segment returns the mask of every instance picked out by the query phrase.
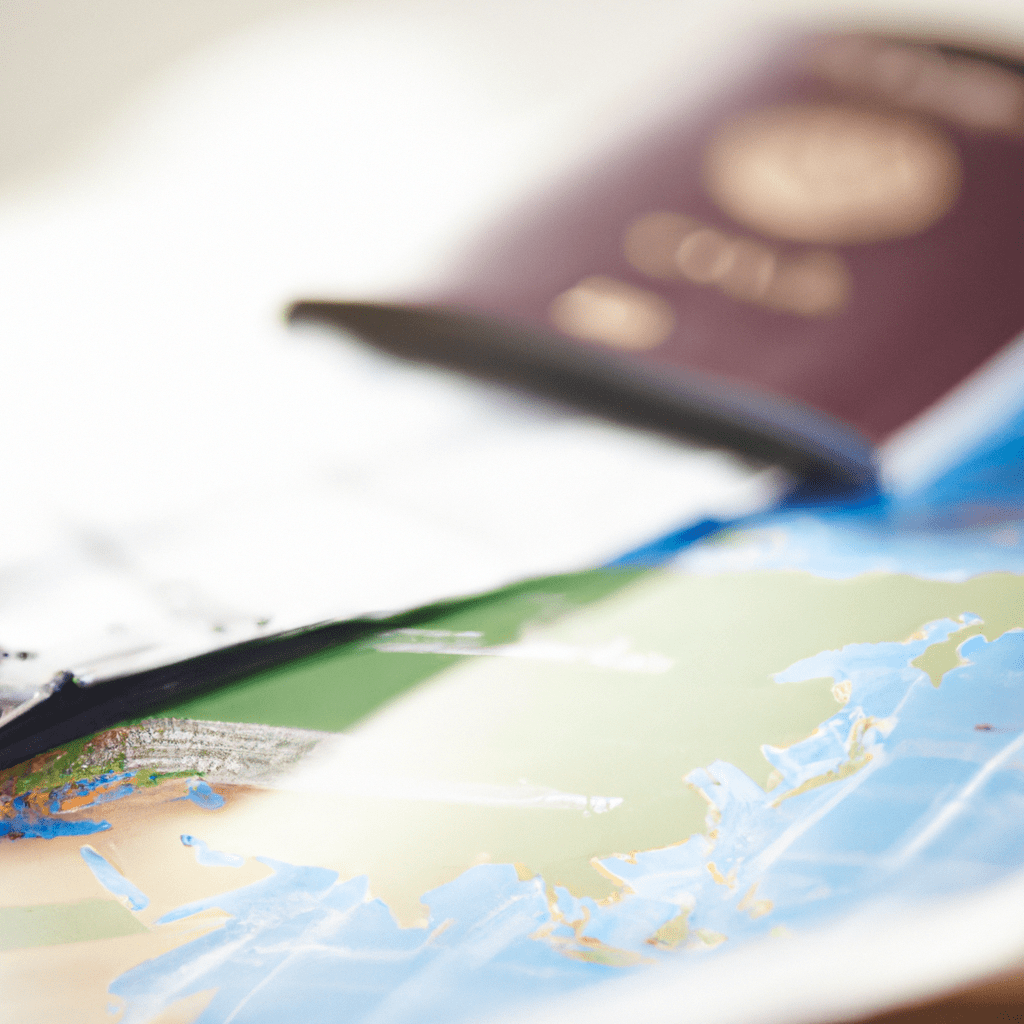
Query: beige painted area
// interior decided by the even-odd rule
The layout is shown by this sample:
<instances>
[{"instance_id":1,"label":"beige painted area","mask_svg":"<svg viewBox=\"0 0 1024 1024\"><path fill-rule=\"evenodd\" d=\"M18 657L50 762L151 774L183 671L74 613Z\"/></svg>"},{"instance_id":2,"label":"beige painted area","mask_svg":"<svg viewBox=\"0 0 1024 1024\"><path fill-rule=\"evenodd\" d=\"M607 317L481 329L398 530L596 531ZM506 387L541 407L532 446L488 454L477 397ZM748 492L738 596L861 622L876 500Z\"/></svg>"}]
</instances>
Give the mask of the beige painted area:
<instances>
[{"instance_id":1,"label":"beige painted area","mask_svg":"<svg viewBox=\"0 0 1024 1024\"><path fill-rule=\"evenodd\" d=\"M163 930L144 935L90 941L41 949L25 949L0 954L0 983L3 987L3 996L0 1002L0 1024L116 1024L120 1014L110 1015L107 1006L120 1006L120 1000L107 994L107 985L115 978L140 962L172 950L193 936ZM190 1024L198 1014L191 1016L170 1017L167 1024Z\"/></svg>"},{"instance_id":2,"label":"beige painted area","mask_svg":"<svg viewBox=\"0 0 1024 1024\"><path fill-rule=\"evenodd\" d=\"M163 1012L152 1018L147 1024L192 1024L207 1007L216 993L217 989L210 989L199 992L176 1001Z\"/></svg>"},{"instance_id":3,"label":"beige painted area","mask_svg":"<svg viewBox=\"0 0 1024 1024\"><path fill-rule=\"evenodd\" d=\"M248 884L271 873L268 867L252 860L239 868L199 866L194 849L182 845L181 834L203 835L212 817L220 812L205 810L180 797L186 792L184 780L171 780L155 787L139 790L129 798L84 809L64 816L69 819L107 820L113 828L85 836L65 836L48 840L26 839L0 844L1 904L20 906L65 902L107 895L80 854L81 845L88 844L150 898L150 905L136 916L147 926L174 907Z\"/></svg>"},{"instance_id":4,"label":"beige painted area","mask_svg":"<svg viewBox=\"0 0 1024 1024\"><path fill-rule=\"evenodd\" d=\"M95 878L80 854L81 845L89 844L151 899L148 907L134 916L150 930L143 934L0 952L0 986L5 990L0 1005L0 1024L51 1024L62 1020L75 1024L113 1024L118 1017L109 1015L107 1007L119 1003L106 992L111 981L136 964L169 951L223 924L224 915L213 909L167 925L153 926L159 916L184 903L213 896L256 881L270 874L269 867L250 859L241 867L203 867L196 863L195 850L180 843L181 833L202 835L214 811L204 810L181 798L186 790L184 780L171 780L121 800L73 812L67 819L106 819L113 828L93 835L60 837L51 840L27 839L0 843L0 904L20 906L56 903L110 896ZM190 1024L214 995L208 991L178 1002L159 1018L160 1024Z\"/></svg>"}]
</instances>

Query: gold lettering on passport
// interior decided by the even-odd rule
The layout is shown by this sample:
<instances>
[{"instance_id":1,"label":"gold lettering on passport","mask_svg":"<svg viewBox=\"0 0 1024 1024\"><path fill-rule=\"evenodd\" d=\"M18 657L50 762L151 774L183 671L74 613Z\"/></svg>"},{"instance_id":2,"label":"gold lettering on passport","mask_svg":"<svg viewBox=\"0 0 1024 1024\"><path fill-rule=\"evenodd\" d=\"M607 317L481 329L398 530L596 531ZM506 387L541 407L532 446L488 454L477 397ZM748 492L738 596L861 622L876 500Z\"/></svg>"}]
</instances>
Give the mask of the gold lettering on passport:
<instances>
[{"instance_id":1,"label":"gold lettering on passport","mask_svg":"<svg viewBox=\"0 0 1024 1024\"><path fill-rule=\"evenodd\" d=\"M945 134L914 117L836 104L805 103L772 107L750 113L722 126L705 152L704 175L706 188L721 209L742 224L768 236L799 242L835 245L881 241L918 234L939 220L952 207L961 185L962 167L958 151Z\"/></svg>"},{"instance_id":2,"label":"gold lettering on passport","mask_svg":"<svg viewBox=\"0 0 1024 1024\"><path fill-rule=\"evenodd\" d=\"M835 315L847 305L851 290L851 278L845 263L839 254L826 250L812 250L792 256L781 262L765 296L766 302L775 307L807 317L825 317Z\"/></svg>"},{"instance_id":3,"label":"gold lettering on passport","mask_svg":"<svg viewBox=\"0 0 1024 1024\"><path fill-rule=\"evenodd\" d=\"M779 257L771 248L756 241L738 238L732 240L731 247L732 258L728 273L716 282L723 292L742 301L771 303L771 293L779 271Z\"/></svg>"},{"instance_id":4,"label":"gold lettering on passport","mask_svg":"<svg viewBox=\"0 0 1024 1024\"><path fill-rule=\"evenodd\" d=\"M1024 77L989 62L957 54L946 54L933 47L902 43L869 36L849 36L824 40L811 51L809 65L812 71L835 87L905 109L941 116L949 121L977 130L1019 136L1024 132Z\"/></svg>"},{"instance_id":5,"label":"gold lettering on passport","mask_svg":"<svg viewBox=\"0 0 1024 1024\"><path fill-rule=\"evenodd\" d=\"M573 337L627 350L644 350L656 347L669 337L675 327L675 317L670 303L657 294L609 277L591 276L554 298L549 311L551 321L559 330Z\"/></svg>"},{"instance_id":6,"label":"gold lettering on passport","mask_svg":"<svg viewBox=\"0 0 1024 1024\"><path fill-rule=\"evenodd\" d=\"M692 231L703 226L691 217L669 212L653 212L637 218L628 226L623 238L623 251L627 260L634 268L651 277L670 280L680 276L675 256L682 240Z\"/></svg>"},{"instance_id":7,"label":"gold lettering on passport","mask_svg":"<svg viewBox=\"0 0 1024 1024\"><path fill-rule=\"evenodd\" d=\"M624 236L624 252L631 265L645 274L663 279L684 280L697 285L715 287L731 298L806 317L833 316L846 306L851 292L851 278L845 263L838 254L827 250L808 250L787 254L780 253L772 246L753 239L735 236L680 214L657 212L639 217L630 224Z\"/></svg>"},{"instance_id":8,"label":"gold lettering on passport","mask_svg":"<svg viewBox=\"0 0 1024 1024\"><path fill-rule=\"evenodd\" d=\"M689 233L683 238L676 250L675 259L678 269L684 277L696 284L707 284L718 283L730 274L735 258L732 241L729 236L712 228L700 228Z\"/></svg>"}]
</instances>

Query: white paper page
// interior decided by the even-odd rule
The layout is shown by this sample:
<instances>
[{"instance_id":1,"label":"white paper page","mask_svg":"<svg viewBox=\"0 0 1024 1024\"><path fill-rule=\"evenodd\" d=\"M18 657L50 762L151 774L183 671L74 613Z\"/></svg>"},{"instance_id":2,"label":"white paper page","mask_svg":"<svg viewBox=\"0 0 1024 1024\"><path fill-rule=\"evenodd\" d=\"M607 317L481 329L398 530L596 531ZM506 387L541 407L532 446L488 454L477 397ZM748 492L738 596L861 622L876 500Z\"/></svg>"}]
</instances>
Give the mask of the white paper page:
<instances>
[{"instance_id":1,"label":"white paper page","mask_svg":"<svg viewBox=\"0 0 1024 1024\"><path fill-rule=\"evenodd\" d=\"M54 490L45 504L16 491L4 510L7 532L0 613L6 657L0 678L9 705L62 669L98 678L172 661L228 643L329 619L406 607L490 588L533 575L590 567L667 530L703 517L738 515L763 505L779 492L779 474L755 471L730 454L652 437L478 386L434 370L400 364L331 335L276 327L255 346L263 383L280 392L272 411L224 378L222 397L188 415L231 422L219 428L257 457L224 458L203 482L181 490L164 476L159 455L126 471L126 485L166 487L166 499L147 508L124 508L116 494ZM118 471L97 457L90 463L97 473Z\"/></svg>"}]
</instances>

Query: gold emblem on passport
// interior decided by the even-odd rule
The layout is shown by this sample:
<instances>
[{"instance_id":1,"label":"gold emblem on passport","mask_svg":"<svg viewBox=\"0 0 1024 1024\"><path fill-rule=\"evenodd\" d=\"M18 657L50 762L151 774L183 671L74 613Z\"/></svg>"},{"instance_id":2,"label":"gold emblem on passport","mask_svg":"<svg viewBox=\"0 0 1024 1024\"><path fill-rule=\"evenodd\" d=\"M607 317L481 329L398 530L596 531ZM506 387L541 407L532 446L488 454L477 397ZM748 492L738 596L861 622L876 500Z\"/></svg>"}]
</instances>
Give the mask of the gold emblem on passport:
<instances>
[{"instance_id":1,"label":"gold emblem on passport","mask_svg":"<svg viewBox=\"0 0 1024 1024\"><path fill-rule=\"evenodd\" d=\"M806 103L771 107L748 114L721 127L705 151L704 184L719 207L737 222L770 237L797 242L838 245L881 241L918 234L939 220L955 203L963 171L957 149L944 133L914 116L838 104Z\"/></svg>"},{"instance_id":2,"label":"gold emblem on passport","mask_svg":"<svg viewBox=\"0 0 1024 1024\"><path fill-rule=\"evenodd\" d=\"M847 268L839 253L821 249L805 249L795 252L783 252L771 244L716 229L690 217L668 212L655 212L639 217L628 226L623 242L624 256L634 268L649 276L665 280L678 280L713 288L734 299L805 317L833 316L840 311L848 300L851 284Z\"/></svg>"},{"instance_id":3,"label":"gold emblem on passport","mask_svg":"<svg viewBox=\"0 0 1024 1024\"><path fill-rule=\"evenodd\" d=\"M806 68L836 91L816 101L782 103L747 112L720 125L703 152L702 187L736 227L716 226L679 212L655 211L637 217L625 228L621 251L632 268L651 280L717 291L729 299L804 318L835 317L848 306L855 284L839 246L885 242L919 235L940 221L957 201L964 173L960 152L937 119L975 131L1024 135L1024 80L1003 68L965 56L898 41L851 35L820 42L808 55ZM656 347L672 336L675 320L670 297L609 277L589 277L557 296L549 310L555 326L573 336L619 348L642 350Z\"/></svg>"},{"instance_id":4,"label":"gold emblem on passport","mask_svg":"<svg viewBox=\"0 0 1024 1024\"><path fill-rule=\"evenodd\" d=\"M602 276L591 276L557 296L550 308L551 320L558 329L571 336L626 350L644 350L660 346L671 334L676 324L671 304L657 294L615 279Z\"/></svg>"}]
</instances>

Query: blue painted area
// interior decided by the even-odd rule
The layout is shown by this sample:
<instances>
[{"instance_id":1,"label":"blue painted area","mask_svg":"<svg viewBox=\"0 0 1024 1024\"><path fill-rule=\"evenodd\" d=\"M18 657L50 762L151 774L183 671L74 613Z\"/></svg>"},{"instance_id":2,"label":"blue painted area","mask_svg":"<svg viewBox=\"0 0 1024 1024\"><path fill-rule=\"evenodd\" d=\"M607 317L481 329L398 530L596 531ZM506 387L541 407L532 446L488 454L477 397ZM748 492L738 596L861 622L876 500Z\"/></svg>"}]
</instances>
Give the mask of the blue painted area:
<instances>
[{"instance_id":1,"label":"blue painted area","mask_svg":"<svg viewBox=\"0 0 1024 1024\"><path fill-rule=\"evenodd\" d=\"M1024 572L1024 498L1020 507L1005 505L994 511L983 503L954 505L956 517L948 506L922 506L912 502L899 503L880 498L872 502L824 509L792 505L770 514L754 516L730 523L703 522L691 531L679 531L618 558L610 565L658 565L670 562L686 572L710 573L761 570L803 570L825 578L847 578L867 572L903 572L936 579L962 580L986 571ZM1013 470L1024 477L1024 470Z\"/></svg>"},{"instance_id":2,"label":"blue painted area","mask_svg":"<svg viewBox=\"0 0 1024 1024\"><path fill-rule=\"evenodd\" d=\"M124 798L134 792L134 787L127 781L135 777L133 772L107 772L90 779L74 780L48 794L48 814L40 813L27 794L14 798L7 802L0 820L0 835L15 838L38 838L51 839L63 836L83 836L110 829L109 822L84 819L69 820L59 817L64 802L70 798L91 795L91 801L81 806L88 807Z\"/></svg>"},{"instance_id":3,"label":"blue painted area","mask_svg":"<svg viewBox=\"0 0 1024 1024\"><path fill-rule=\"evenodd\" d=\"M118 871L100 854L90 846L86 845L81 847L81 855L100 884L110 892L125 901L131 910L138 911L145 909L149 903L148 897Z\"/></svg>"},{"instance_id":4,"label":"blue painted area","mask_svg":"<svg viewBox=\"0 0 1024 1024\"><path fill-rule=\"evenodd\" d=\"M934 529L917 524L892 507L880 505L872 508L821 515L795 510L760 519L746 530L724 533L706 544L682 551L672 563L680 570L705 574L759 570L802 570L823 578L844 579L870 572L907 573L925 578L955 581L992 571L1024 573L1024 524L1015 520L968 528Z\"/></svg>"},{"instance_id":5,"label":"blue painted area","mask_svg":"<svg viewBox=\"0 0 1024 1024\"><path fill-rule=\"evenodd\" d=\"M719 531L727 524L723 521L716 519L703 519L693 525L669 533L649 543L625 553L607 564L606 568L655 565L661 564L680 550Z\"/></svg>"},{"instance_id":6,"label":"blue painted area","mask_svg":"<svg viewBox=\"0 0 1024 1024\"><path fill-rule=\"evenodd\" d=\"M197 863L204 866L217 866L240 867L245 863L245 859L238 855L211 850L204 841L188 834L182 834L181 839L182 844L195 849Z\"/></svg>"},{"instance_id":7,"label":"blue painted area","mask_svg":"<svg viewBox=\"0 0 1024 1024\"><path fill-rule=\"evenodd\" d=\"M961 463L915 493L909 501L921 506L937 506L968 503L992 508L1024 510L1024 410L1019 410L991 433L967 455Z\"/></svg>"},{"instance_id":8,"label":"blue painted area","mask_svg":"<svg viewBox=\"0 0 1024 1024\"><path fill-rule=\"evenodd\" d=\"M79 779L51 792L50 797L50 809L52 813L60 813L64 801L70 798L91 795L92 799L82 806L91 806L113 801L130 795L135 789L128 781L134 778L134 772L107 772L90 779Z\"/></svg>"},{"instance_id":9,"label":"blue painted area","mask_svg":"<svg viewBox=\"0 0 1024 1024\"><path fill-rule=\"evenodd\" d=\"M92 806L112 802L128 796L135 791L135 787L127 782L113 788L105 789L99 791L94 794L93 798L87 806Z\"/></svg>"},{"instance_id":10,"label":"blue painted area","mask_svg":"<svg viewBox=\"0 0 1024 1024\"><path fill-rule=\"evenodd\" d=\"M62 836L83 836L110 829L110 824L106 821L78 820L69 820L37 813L23 796L12 799L6 808L4 817L0 818L0 837L4 836L15 839L28 838L51 839Z\"/></svg>"},{"instance_id":11,"label":"blue painted area","mask_svg":"<svg viewBox=\"0 0 1024 1024\"><path fill-rule=\"evenodd\" d=\"M186 788L186 795L180 799L187 800L204 809L213 810L219 809L224 806L224 798L213 790L205 780L198 778L192 778L187 781Z\"/></svg>"},{"instance_id":12,"label":"blue painted area","mask_svg":"<svg viewBox=\"0 0 1024 1024\"><path fill-rule=\"evenodd\" d=\"M270 877L228 893L189 904L161 917L158 926L215 907L232 915L223 927L127 971L109 987L127 1003L121 1024L139 1024L176 1000L200 991L216 989L216 994L197 1024L231 1019L241 1024L287 1020L372 1020L420 1024L424 1019L453 1021L508 1005L518 997L556 994L618 972L564 957L530 936L551 917L541 881L520 881L511 866L481 865L422 897L431 914L426 928L399 928L384 904L369 895L365 877L341 881L335 872L321 868L299 867L260 858L275 871Z\"/></svg>"}]
</instances>

